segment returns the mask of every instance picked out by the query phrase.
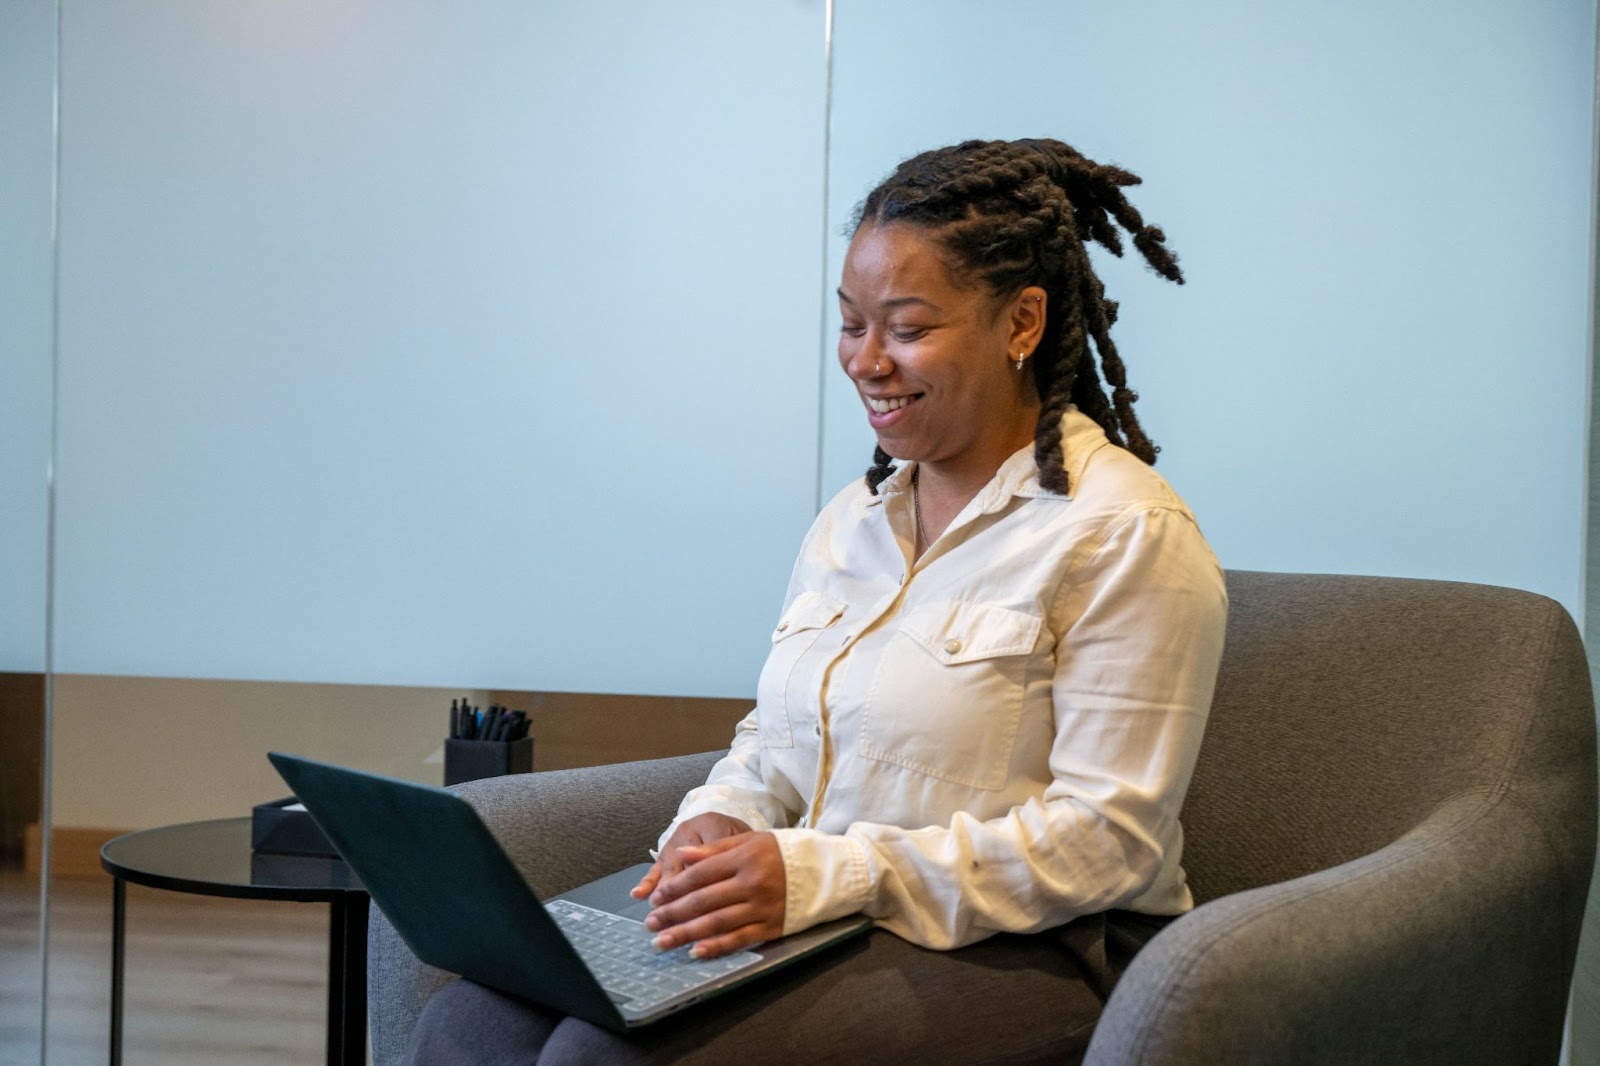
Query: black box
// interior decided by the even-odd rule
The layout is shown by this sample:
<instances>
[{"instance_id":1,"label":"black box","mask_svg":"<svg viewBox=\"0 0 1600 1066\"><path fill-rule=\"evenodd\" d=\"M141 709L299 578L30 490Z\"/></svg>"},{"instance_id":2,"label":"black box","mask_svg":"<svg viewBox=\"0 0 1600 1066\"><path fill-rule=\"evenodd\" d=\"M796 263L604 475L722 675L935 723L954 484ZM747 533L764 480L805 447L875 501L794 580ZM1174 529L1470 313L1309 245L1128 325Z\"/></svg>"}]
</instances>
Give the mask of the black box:
<instances>
[{"instance_id":1,"label":"black box","mask_svg":"<svg viewBox=\"0 0 1600 1066\"><path fill-rule=\"evenodd\" d=\"M252 809L252 849L261 852L292 855L337 856L337 852L308 813L302 809L293 811L285 809L300 802L292 796L287 798L258 805Z\"/></svg>"},{"instance_id":2,"label":"black box","mask_svg":"<svg viewBox=\"0 0 1600 1066\"><path fill-rule=\"evenodd\" d=\"M361 883L341 858L316 855L275 853L256 851L251 854L251 881L257 885L301 887L312 886L331 888L362 888Z\"/></svg>"},{"instance_id":3,"label":"black box","mask_svg":"<svg viewBox=\"0 0 1600 1066\"><path fill-rule=\"evenodd\" d=\"M484 778L531 771L533 756L533 737L525 737L511 742L458 739L446 739L444 782L447 786Z\"/></svg>"}]
</instances>

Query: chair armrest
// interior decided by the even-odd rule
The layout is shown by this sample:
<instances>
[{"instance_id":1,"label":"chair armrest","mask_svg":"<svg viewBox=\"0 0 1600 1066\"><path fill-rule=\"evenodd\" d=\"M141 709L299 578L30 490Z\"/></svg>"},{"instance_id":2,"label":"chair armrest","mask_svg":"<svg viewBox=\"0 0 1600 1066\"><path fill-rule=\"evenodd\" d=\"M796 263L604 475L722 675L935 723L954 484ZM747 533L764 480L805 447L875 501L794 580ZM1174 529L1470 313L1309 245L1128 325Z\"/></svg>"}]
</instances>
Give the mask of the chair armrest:
<instances>
[{"instance_id":1,"label":"chair armrest","mask_svg":"<svg viewBox=\"0 0 1600 1066\"><path fill-rule=\"evenodd\" d=\"M1135 958L1107 1004L1085 1059L1086 1066L1176 1066L1213 1061L1243 1066L1432 1062L1500 1064L1557 1063L1578 931L1569 915L1580 915L1589 872L1565 868L1540 824L1505 792L1482 790L1454 796L1409 834L1375 853L1331 869L1212 901L1170 925Z\"/></svg>"},{"instance_id":2,"label":"chair armrest","mask_svg":"<svg viewBox=\"0 0 1600 1066\"><path fill-rule=\"evenodd\" d=\"M672 819L685 792L703 783L721 751L675 758L498 777L462 784L457 790L476 809L536 893L546 898L648 858L648 850ZM374 1064L381 1066L400 1062L419 1014L431 995L455 976L419 962L377 907L370 911L368 948L369 1006Z\"/></svg>"},{"instance_id":3,"label":"chair armrest","mask_svg":"<svg viewBox=\"0 0 1600 1066\"><path fill-rule=\"evenodd\" d=\"M458 792L476 809L538 896L549 897L636 863L649 861L649 852L671 820L686 792L704 783L710 768L725 753L712 752L673 758L490 778L458 785Z\"/></svg>"}]
</instances>

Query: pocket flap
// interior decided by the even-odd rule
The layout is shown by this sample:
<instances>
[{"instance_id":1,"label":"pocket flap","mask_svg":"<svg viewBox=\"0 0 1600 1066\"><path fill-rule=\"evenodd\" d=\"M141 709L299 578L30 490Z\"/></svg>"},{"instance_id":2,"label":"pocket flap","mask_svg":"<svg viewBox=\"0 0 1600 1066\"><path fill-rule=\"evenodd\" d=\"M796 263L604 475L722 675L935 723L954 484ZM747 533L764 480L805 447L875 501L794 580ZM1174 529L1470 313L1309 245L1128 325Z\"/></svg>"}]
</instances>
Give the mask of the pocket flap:
<instances>
[{"instance_id":1,"label":"pocket flap","mask_svg":"<svg viewBox=\"0 0 1600 1066\"><path fill-rule=\"evenodd\" d=\"M773 632L771 640L775 643L799 632L827 627L840 618L846 607L844 602L814 591L805 591L797 595Z\"/></svg>"},{"instance_id":2,"label":"pocket flap","mask_svg":"<svg viewBox=\"0 0 1600 1066\"><path fill-rule=\"evenodd\" d=\"M1042 624L1042 618L1025 612L1003 607L957 602L949 602L921 608L907 615L900 630L946 666L986 659L1030 653L1035 646Z\"/></svg>"}]
</instances>

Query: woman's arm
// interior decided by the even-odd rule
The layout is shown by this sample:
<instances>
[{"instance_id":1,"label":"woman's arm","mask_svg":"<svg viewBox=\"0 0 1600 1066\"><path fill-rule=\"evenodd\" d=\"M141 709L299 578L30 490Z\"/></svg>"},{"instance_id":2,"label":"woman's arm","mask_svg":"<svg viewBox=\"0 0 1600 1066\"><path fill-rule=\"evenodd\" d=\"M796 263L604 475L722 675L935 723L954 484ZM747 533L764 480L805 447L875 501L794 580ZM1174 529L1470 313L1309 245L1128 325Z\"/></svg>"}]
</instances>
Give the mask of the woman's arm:
<instances>
[{"instance_id":1,"label":"woman's arm","mask_svg":"<svg viewBox=\"0 0 1600 1066\"><path fill-rule=\"evenodd\" d=\"M756 711L752 710L737 725L729 753L713 767L704 785L690 791L685 797L673 822L661 835L659 844L664 845L680 823L701 814L720 813L737 819L753 830L764 830L790 825L798 815L798 807L792 810L772 791L764 777Z\"/></svg>"},{"instance_id":2,"label":"woman's arm","mask_svg":"<svg viewBox=\"0 0 1600 1066\"><path fill-rule=\"evenodd\" d=\"M687 794L675 819L659 840L657 860L632 892L635 898L649 897L654 907L646 922L663 950L693 942L696 957L712 957L778 937L782 933L786 901L782 858L771 832L760 831L791 823L797 815L774 796L762 775L755 710L738 724L731 752L713 767L706 784Z\"/></svg>"}]
</instances>

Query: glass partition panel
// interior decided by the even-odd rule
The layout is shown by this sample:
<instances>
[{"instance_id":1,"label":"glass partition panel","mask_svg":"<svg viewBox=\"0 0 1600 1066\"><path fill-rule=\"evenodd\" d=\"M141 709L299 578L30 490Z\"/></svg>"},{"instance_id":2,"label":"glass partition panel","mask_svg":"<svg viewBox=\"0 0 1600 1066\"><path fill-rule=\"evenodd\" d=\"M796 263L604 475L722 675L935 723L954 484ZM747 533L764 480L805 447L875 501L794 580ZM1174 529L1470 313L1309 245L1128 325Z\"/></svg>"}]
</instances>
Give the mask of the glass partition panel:
<instances>
[{"instance_id":1,"label":"glass partition panel","mask_svg":"<svg viewBox=\"0 0 1600 1066\"><path fill-rule=\"evenodd\" d=\"M1129 260L1096 259L1110 296L1122 303L1116 337L1163 471L1191 504L1226 566L1444 577L1532 588L1577 610L1582 538L1594 5L1587 3L1437 7L1419 4L1266 5L1247 0L1198 5L1171 0L1095 5L1009 0L998 3L842 0L836 11L829 228L837 234L857 200L904 156L966 138L1056 137L1146 179L1130 196L1145 218L1164 228L1188 275L1178 289ZM872 443L848 383L835 374L825 401L824 485L836 487L868 466ZM846 241L833 239L828 273L835 278Z\"/></svg>"},{"instance_id":2,"label":"glass partition panel","mask_svg":"<svg viewBox=\"0 0 1600 1066\"><path fill-rule=\"evenodd\" d=\"M52 409L51 384L53 263L54 97L56 9L50 0L21 0L0 6L0 180L0 368L0 1062L37 1062L41 1052L43 959L41 934L46 714L48 480Z\"/></svg>"},{"instance_id":3,"label":"glass partition panel","mask_svg":"<svg viewBox=\"0 0 1600 1066\"><path fill-rule=\"evenodd\" d=\"M75 0L64 18L61 277L61 406L58 667L70 673L728 695L749 691L814 497L823 66L820 3L478 3L209 4Z\"/></svg>"},{"instance_id":4,"label":"glass partition panel","mask_svg":"<svg viewBox=\"0 0 1600 1066\"><path fill-rule=\"evenodd\" d=\"M1576 0L1540 5L1379 3L1276 5L1234 0L1199 5L1170 0L1094 5L1012 0L980 5L944 0L840 0L835 20L828 274L837 277L851 206L902 157L966 138L1056 137L1146 180L1129 193L1145 218L1163 227L1188 276L1178 291L1129 261L1095 260L1122 314L1115 330L1147 431L1165 448L1158 466L1190 502L1224 563L1232 568L1384 574L1468 580L1537 590L1582 617L1585 500L1600 500L1585 477L1592 311L1595 4ZM839 486L869 464L872 437L841 374L825 394L824 485ZM1591 1061L1600 1047L1600 908L1592 900L1574 988L1572 1061ZM1595 621L1595 543L1589 538L1589 621Z\"/></svg>"},{"instance_id":5,"label":"glass partition panel","mask_svg":"<svg viewBox=\"0 0 1600 1066\"><path fill-rule=\"evenodd\" d=\"M548 731L537 767L722 744L754 687L794 552L813 514L816 485L825 69L823 0L446 4L66 0L63 11L55 748L58 923L52 938L51 1058L98 1058L108 1037L109 901L97 849L110 834L180 821L239 817L287 792L263 757L273 747L437 783L450 699L522 701ZM133 889L128 893L127 1047L163 1061L301 1061L319 1053L327 915L295 904L232 903ZM256 967L230 954L250 935L271 946ZM226 968L225 985L184 984L196 968Z\"/></svg>"}]
</instances>

